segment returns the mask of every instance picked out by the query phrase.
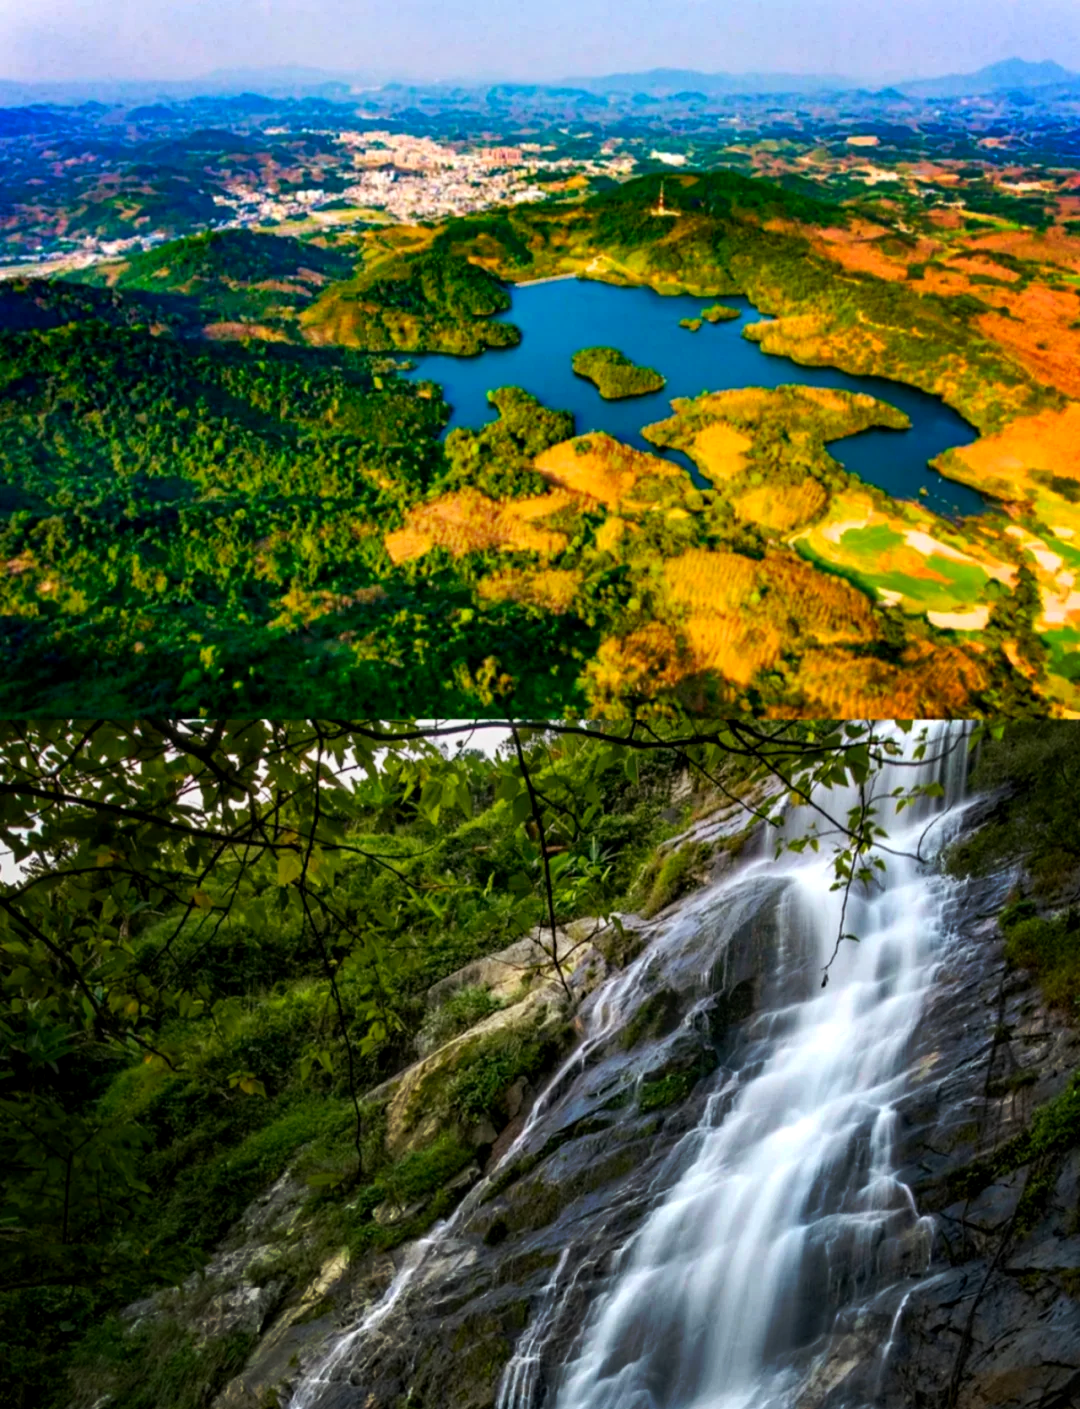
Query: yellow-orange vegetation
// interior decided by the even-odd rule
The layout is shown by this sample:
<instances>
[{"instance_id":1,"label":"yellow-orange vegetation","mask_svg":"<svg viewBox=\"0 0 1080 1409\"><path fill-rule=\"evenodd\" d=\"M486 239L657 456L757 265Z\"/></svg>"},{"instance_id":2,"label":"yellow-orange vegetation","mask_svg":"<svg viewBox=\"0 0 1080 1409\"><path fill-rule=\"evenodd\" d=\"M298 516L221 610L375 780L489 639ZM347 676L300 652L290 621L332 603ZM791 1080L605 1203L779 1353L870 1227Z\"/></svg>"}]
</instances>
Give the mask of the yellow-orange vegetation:
<instances>
[{"instance_id":1,"label":"yellow-orange vegetation","mask_svg":"<svg viewBox=\"0 0 1080 1409\"><path fill-rule=\"evenodd\" d=\"M535 526L533 521L544 518L574 502L574 495L550 494L522 500L495 501L473 489L466 489L414 507L409 513L402 529L386 535L384 542L392 561L396 564L422 556L435 547L444 547L456 556L491 549L530 551L547 556L566 548L567 540L565 534Z\"/></svg>"},{"instance_id":2,"label":"yellow-orange vegetation","mask_svg":"<svg viewBox=\"0 0 1080 1409\"><path fill-rule=\"evenodd\" d=\"M721 419L706 426L695 436L691 453L693 458L710 481L717 485L740 474L745 467L747 456L752 446L751 439Z\"/></svg>"},{"instance_id":3,"label":"yellow-orange vegetation","mask_svg":"<svg viewBox=\"0 0 1080 1409\"><path fill-rule=\"evenodd\" d=\"M986 670L976 654L961 647L922 642L909 648L898 665L869 656L855 656L839 649L810 650L803 655L793 679L806 699L798 709L781 711L792 716L846 718L901 718L962 717L971 707L972 695L987 686Z\"/></svg>"},{"instance_id":4,"label":"yellow-orange vegetation","mask_svg":"<svg viewBox=\"0 0 1080 1409\"><path fill-rule=\"evenodd\" d=\"M477 587L478 594L483 600L500 601L508 600L539 607L557 614L564 614L572 604L581 582L580 572L570 570L548 569L518 571L507 569L481 580Z\"/></svg>"},{"instance_id":5,"label":"yellow-orange vegetation","mask_svg":"<svg viewBox=\"0 0 1080 1409\"><path fill-rule=\"evenodd\" d=\"M234 341L250 339L273 342L285 342L289 340L288 335L284 330L272 328L266 325L254 323L224 321L205 325L202 330L204 336L215 341Z\"/></svg>"},{"instance_id":6,"label":"yellow-orange vegetation","mask_svg":"<svg viewBox=\"0 0 1080 1409\"><path fill-rule=\"evenodd\" d=\"M644 480L685 480L685 473L681 468L657 457L636 450L605 434L594 433L588 436L565 441L543 452L534 462L535 468L548 479L575 494L589 497L611 509L640 507L630 498L635 489L641 489Z\"/></svg>"},{"instance_id":7,"label":"yellow-orange vegetation","mask_svg":"<svg viewBox=\"0 0 1080 1409\"><path fill-rule=\"evenodd\" d=\"M772 616L786 618L789 629L804 637L812 637L820 643L851 642L873 639L877 632L869 599L844 579L818 570L802 559L791 554L776 552L769 554L759 566L759 581L769 589L766 603Z\"/></svg>"},{"instance_id":8,"label":"yellow-orange vegetation","mask_svg":"<svg viewBox=\"0 0 1080 1409\"><path fill-rule=\"evenodd\" d=\"M629 526L624 520L615 514L606 518L596 531L595 538L595 546L598 551L615 554L618 546Z\"/></svg>"},{"instance_id":9,"label":"yellow-orange vegetation","mask_svg":"<svg viewBox=\"0 0 1080 1409\"><path fill-rule=\"evenodd\" d=\"M294 630L308 626L321 617L359 605L368 605L385 597L385 590L380 584L360 589L351 594L334 593L327 590L308 591L294 586L278 600L282 609L278 617L269 623L270 627Z\"/></svg>"},{"instance_id":10,"label":"yellow-orange vegetation","mask_svg":"<svg viewBox=\"0 0 1080 1409\"><path fill-rule=\"evenodd\" d=\"M733 610L744 606L756 588L758 565L755 560L742 555L729 552L692 549L676 558L670 559L664 565L665 578L672 601L678 605L697 610L710 608L717 611Z\"/></svg>"},{"instance_id":11,"label":"yellow-orange vegetation","mask_svg":"<svg viewBox=\"0 0 1080 1409\"><path fill-rule=\"evenodd\" d=\"M1063 478L1080 481L1080 403L1071 403L1062 410L1049 410L1015 420L996 434L983 437L970 445L953 451L949 458L972 482L1005 499L1021 497L1030 486L1030 470L1042 470Z\"/></svg>"},{"instance_id":12,"label":"yellow-orange vegetation","mask_svg":"<svg viewBox=\"0 0 1080 1409\"><path fill-rule=\"evenodd\" d=\"M842 579L822 573L800 559L787 553L771 553L761 562L738 554L694 549L664 564L669 599L679 618L689 651L688 673L715 670L736 684L747 685L760 670L777 662L784 645L804 640L819 644L872 640L877 633L868 599Z\"/></svg>"},{"instance_id":13,"label":"yellow-orange vegetation","mask_svg":"<svg viewBox=\"0 0 1080 1409\"><path fill-rule=\"evenodd\" d=\"M595 657L585 668L586 687L593 704L618 711L626 706L627 696L652 697L675 686L693 667L686 650L671 627L659 622L654 622L622 638L609 638L602 642Z\"/></svg>"},{"instance_id":14,"label":"yellow-orange vegetation","mask_svg":"<svg viewBox=\"0 0 1080 1409\"><path fill-rule=\"evenodd\" d=\"M781 633L772 622L750 613L718 612L692 612L681 625L693 660L690 674L712 669L739 686L748 685L759 670L773 665L779 658L783 641Z\"/></svg>"},{"instance_id":15,"label":"yellow-orange vegetation","mask_svg":"<svg viewBox=\"0 0 1080 1409\"><path fill-rule=\"evenodd\" d=\"M809 523L825 506L828 500L827 493L818 481L809 476L794 486L762 486L750 489L734 498L731 503L739 517L779 533L788 533Z\"/></svg>"}]
</instances>

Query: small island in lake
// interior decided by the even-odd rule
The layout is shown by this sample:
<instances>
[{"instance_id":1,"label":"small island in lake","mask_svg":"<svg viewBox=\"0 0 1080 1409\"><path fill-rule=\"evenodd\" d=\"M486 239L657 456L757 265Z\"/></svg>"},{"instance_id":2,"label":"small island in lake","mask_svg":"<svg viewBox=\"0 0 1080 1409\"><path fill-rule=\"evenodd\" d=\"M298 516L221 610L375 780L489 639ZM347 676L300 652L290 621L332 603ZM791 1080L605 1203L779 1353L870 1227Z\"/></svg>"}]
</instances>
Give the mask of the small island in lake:
<instances>
[{"instance_id":1,"label":"small island in lake","mask_svg":"<svg viewBox=\"0 0 1080 1409\"><path fill-rule=\"evenodd\" d=\"M688 318L679 319L679 326L691 332L697 332L702 328L702 318Z\"/></svg>"},{"instance_id":2,"label":"small island in lake","mask_svg":"<svg viewBox=\"0 0 1080 1409\"><path fill-rule=\"evenodd\" d=\"M736 320L740 317L740 310L720 303L715 303L709 307L702 310L701 317L711 323Z\"/></svg>"},{"instance_id":3,"label":"small island in lake","mask_svg":"<svg viewBox=\"0 0 1080 1409\"><path fill-rule=\"evenodd\" d=\"M643 395L661 390L666 385L666 378L655 369L638 365L620 351L612 347L598 346L579 350L572 358L572 368L575 373L593 382L604 399L611 400Z\"/></svg>"}]
</instances>

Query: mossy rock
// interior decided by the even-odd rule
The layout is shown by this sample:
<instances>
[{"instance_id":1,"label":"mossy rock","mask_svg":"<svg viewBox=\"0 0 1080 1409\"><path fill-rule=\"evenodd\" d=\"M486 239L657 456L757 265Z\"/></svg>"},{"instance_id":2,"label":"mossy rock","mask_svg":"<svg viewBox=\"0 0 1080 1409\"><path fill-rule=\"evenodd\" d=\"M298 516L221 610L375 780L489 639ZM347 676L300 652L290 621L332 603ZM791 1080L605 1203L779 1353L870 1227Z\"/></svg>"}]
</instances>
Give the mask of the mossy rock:
<instances>
[{"instance_id":1,"label":"mossy rock","mask_svg":"<svg viewBox=\"0 0 1080 1409\"><path fill-rule=\"evenodd\" d=\"M533 1077L568 1039L564 996L554 985L546 985L512 1007L498 1011L466 1033L449 1042L407 1070L398 1081L387 1110L386 1148L393 1159L424 1146L445 1129L474 1126L482 1116L492 1117L499 1093L492 1085L496 1073L487 1071L491 1080L479 1081L483 1069L490 1068L500 1053L506 1058L499 1063L500 1090L508 1088L522 1075ZM484 1111L474 1108L484 1090L491 1097ZM516 1047L522 1059L517 1064L508 1058Z\"/></svg>"},{"instance_id":2,"label":"mossy rock","mask_svg":"<svg viewBox=\"0 0 1080 1409\"><path fill-rule=\"evenodd\" d=\"M663 988L648 998L638 1009L620 1035L619 1041L624 1050L630 1050L646 1040L655 1041L673 1032L681 1020L681 1002L678 994L670 988Z\"/></svg>"},{"instance_id":3,"label":"mossy rock","mask_svg":"<svg viewBox=\"0 0 1080 1409\"><path fill-rule=\"evenodd\" d=\"M667 1058L662 1066L647 1073L639 1089L638 1100L639 1109L643 1112L658 1110L685 1101L700 1081L717 1069L718 1060L714 1047L703 1044L691 1034L687 1034L687 1041Z\"/></svg>"},{"instance_id":4,"label":"mossy rock","mask_svg":"<svg viewBox=\"0 0 1080 1409\"><path fill-rule=\"evenodd\" d=\"M609 966L618 969L625 968L642 953L648 942L648 937L642 930L628 927L620 923L613 923L594 938L594 942Z\"/></svg>"},{"instance_id":5,"label":"mossy rock","mask_svg":"<svg viewBox=\"0 0 1080 1409\"><path fill-rule=\"evenodd\" d=\"M549 1174L523 1181L515 1186L504 1207L493 1219L484 1238L491 1245L495 1245L509 1235L534 1230L551 1225L573 1201L635 1172L652 1148L651 1141L638 1139L604 1155L590 1160L586 1166L565 1179L556 1180Z\"/></svg>"},{"instance_id":6,"label":"mossy rock","mask_svg":"<svg viewBox=\"0 0 1080 1409\"><path fill-rule=\"evenodd\" d=\"M693 842L679 847L656 851L645 865L634 887L633 898L645 919L651 918L700 883L703 867L713 854L709 844Z\"/></svg>"}]
</instances>

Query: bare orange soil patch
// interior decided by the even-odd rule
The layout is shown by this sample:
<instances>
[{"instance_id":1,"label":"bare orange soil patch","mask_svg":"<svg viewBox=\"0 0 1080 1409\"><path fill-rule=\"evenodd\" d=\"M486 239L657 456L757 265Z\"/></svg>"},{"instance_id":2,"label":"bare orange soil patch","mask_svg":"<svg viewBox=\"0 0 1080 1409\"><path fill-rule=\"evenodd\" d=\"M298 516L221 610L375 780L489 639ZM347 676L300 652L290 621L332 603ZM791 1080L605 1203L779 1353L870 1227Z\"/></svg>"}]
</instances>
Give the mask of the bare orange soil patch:
<instances>
[{"instance_id":1,"label":"bare orange soil patch","mask_svg":"<svg viewBox=\"0 0 1080 1409\"><path fill-rule=\"evenodd\" d=\"M557 614L564 614L571 606L581 583L581 572L569 570L551 569L532 571L518 571L506 569L482 580L478 585L478 594L482 599L492 601L511 601L539 607Z\"/></svg>"},{"instance_id":2,"label":"bare orange soil patch","mask_svg":"<svg viewBox=\"0 0 1080 1409\"><path fill-rule=\"evenodd\" d=\"M1008 283L1014 283L1020 280L1019 273L980 254L970 255L964 251L953 256L949 262L969 273L985 275Z\"/></svg>"},{"instance_id":3,"label":"bare orange soil patch","mask_svg":"<svg viewBox=\"0 0 1080 1409\"><path fill-rule=\"evenodd\" d=\"M856 220L847 228L827 228L813 232L811 242L816 251L850 271L871 274L890 281L906 280L909 263L924 261L934 256L939 248L937 242L921 237L914 246L899 253L888 252L879 241L891 233L887 228L867 221Z\"/></svg>"},{"instance_id":4,"label":"bare orange soil patch","mask_svg":"<svg viewBox=\"0 0 1080 1409\"><path fill-rule=\"evenodd\" d=\"M1040 380L1072 396L1080 395L1080 294L1071 290L1057 290L1035 283L1021 291L1003 290L995 291L999 301L1009 310L1010 316L1000 313L985 313L976 321L980 330L1006 348Z\"/></svg>"},{"instance_id":5,"label":"bare orange soil patch","mask_svg":"<svg viewBox=\"0 0 1080 1409\"><path fill-rule=\"evenodd\" d=\"M962 227L964 218L960 211L952 208L940 208L929 211L929 219L931 223L941 229L948 230L954 230Z\"/></svg>"},{"instance_id":6,"label":"bare orange soil patch","mask_svg":"<svg viewBox=\"0 0 1080 1409\"><path fill-rule=\"evenodd\" d=\"M982 438L970 445L950 453L950 460L968 473L963 477L1003 499L1014 499L1024 494L1029 486L1031 470L1046 471L1056 476L1080 481L1080 404L1074 403L1059 411L1049 410L1014 421L996 434Z\"/></svg>"},{"instance_id":7,"label":"bare orange soil patch","mask_svg":"<svg viewBox=\"0 0 1080 1409\"><path fill-rule=\"evenodd\" d=\"M632 504L630 496L648 479L685 479L684 471L668 462L632 448L607 435L595 434L563 442L542 453L534 462L535 468L548 479L576 495L588 497L612 509L642 506Z\"/></svg>"},{"instance_id":8,"label":"bare orange soil patch","mask_svg":"<svg viewBox=\"0 0 1080 1409\"><path fill-rule=\"evenodd\" d=\"M965 272L958 269L948 269L928 268L921 279L912 286L920 293L949 296L976 292L977 286L973 286Z\"/></svg>"},{"instance_id":9,"label":"bare orange soil patch","mask_svg":"<svg viewBox=\"0 0 1080 1409\"><path fill-rule=\"evenodd\" d=\"M547 556L560 551L568 545L565 534L536 526L533 520L542 519L576 501L575 495L551 494L521 500L495 501L475 490L467 489L415 507L410 511L403 529L385 535L385 545L392 561L396 564L420 557L435 547L444 547L456 556L492 549L531 551Z\"/></svg>"}]
</instances>

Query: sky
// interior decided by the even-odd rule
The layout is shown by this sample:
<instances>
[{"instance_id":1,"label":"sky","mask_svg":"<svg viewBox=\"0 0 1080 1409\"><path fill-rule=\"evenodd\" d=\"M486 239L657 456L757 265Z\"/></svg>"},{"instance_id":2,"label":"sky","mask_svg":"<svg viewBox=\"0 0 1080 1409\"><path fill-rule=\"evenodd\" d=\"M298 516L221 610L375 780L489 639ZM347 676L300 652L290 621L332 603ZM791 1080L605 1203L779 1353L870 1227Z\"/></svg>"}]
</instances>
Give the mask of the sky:
<instances>
[{"instance_id":1,"label":"sky","mask_svg":"<svg viewBox=\"0 0 1080 1409\"><path fill-rule=\"evenodd\" d=\"M972 70L1003 58L1052 59L1080 71L1080 0L6 0L0 0L0 77L29 81L105 79L188 79L222 68L260 68L292 64L369 73L375 78L540 80L660 67L683 67L709 71L823 72L884 81Z\"/></svg>"}]
</instances>

